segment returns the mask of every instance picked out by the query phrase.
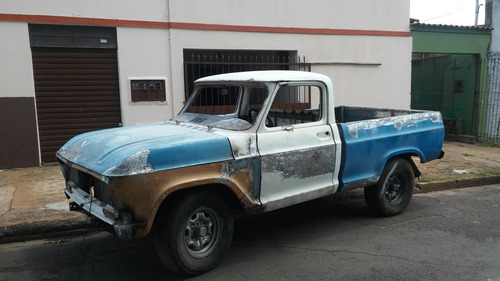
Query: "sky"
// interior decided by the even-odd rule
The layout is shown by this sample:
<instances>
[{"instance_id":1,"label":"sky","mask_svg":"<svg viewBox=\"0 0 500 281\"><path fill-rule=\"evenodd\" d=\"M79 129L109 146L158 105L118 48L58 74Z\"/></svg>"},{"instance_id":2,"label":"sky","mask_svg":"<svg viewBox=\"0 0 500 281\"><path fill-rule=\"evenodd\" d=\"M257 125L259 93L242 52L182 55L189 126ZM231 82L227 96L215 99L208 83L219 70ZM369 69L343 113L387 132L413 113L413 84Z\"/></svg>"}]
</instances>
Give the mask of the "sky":
<instances>
[{"instance_id":1,"label":"sky","mask_svg":"<svg viewBox=\"0 0 500 281\"><path fill-rule=\"evenodd\" d=\"M419 19L420 23L433 24L462 25L469 26L474 25L475 19L475 12L476 0L410 0L410 18ZM484 6L485 0L479 0L480 8L479 7L478 25L484 25Z\"/></svg>"}]
</instances>

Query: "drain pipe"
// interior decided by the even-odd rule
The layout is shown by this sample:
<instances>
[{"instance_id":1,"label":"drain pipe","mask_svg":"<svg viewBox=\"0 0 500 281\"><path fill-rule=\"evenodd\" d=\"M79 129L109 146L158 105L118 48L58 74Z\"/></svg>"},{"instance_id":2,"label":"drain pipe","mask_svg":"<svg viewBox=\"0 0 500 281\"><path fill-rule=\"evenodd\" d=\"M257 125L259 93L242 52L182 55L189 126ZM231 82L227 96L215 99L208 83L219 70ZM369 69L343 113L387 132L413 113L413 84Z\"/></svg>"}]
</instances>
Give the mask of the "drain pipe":
<instances>
[{"instance_id":1,"label":"drain pipe","mask_svg":"<svg viewBox=\"0 0 500 281\"><path fill-rule=\"evenodd\" d=\"M479 0L476 0L475 18L475 22L474 25L477 26L478 24L478 18L480 6L484 5L483 4L479 4Z\"/></svg>"}]
</instances>

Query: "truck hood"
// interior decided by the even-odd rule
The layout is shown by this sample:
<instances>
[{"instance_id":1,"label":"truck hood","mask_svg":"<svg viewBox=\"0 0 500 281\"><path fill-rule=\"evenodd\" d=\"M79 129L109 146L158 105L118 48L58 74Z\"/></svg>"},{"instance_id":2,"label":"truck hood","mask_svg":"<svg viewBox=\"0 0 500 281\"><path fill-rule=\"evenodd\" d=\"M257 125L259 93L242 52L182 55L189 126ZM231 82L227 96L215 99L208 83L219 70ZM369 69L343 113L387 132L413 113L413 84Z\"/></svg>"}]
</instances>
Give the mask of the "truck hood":
<instances>
[{"instance_id":1,"label":"truck hood","mask_svg":"<svg viewBox=\"0 0 500 281\"><path fill-rule=\"evenodd\" d=\"M182 167L199 165L233 159L232 152L229 141L226 137L220 136L207 132L172 124L163 124L159 125L141 125L95 131L78 135L67 142L57 153L57 157L64 162L70 162L106 177L130 175L153 172L158 170L173 169Z\"/></svg>"}]
</instances>

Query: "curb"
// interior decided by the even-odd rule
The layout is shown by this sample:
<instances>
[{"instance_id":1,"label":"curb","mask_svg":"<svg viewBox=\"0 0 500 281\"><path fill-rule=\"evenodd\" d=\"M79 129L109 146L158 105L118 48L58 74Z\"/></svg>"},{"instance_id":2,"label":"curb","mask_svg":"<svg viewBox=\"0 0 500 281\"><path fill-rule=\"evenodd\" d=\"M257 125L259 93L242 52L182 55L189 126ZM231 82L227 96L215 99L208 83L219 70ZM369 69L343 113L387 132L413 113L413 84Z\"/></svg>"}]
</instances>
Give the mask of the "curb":
<instances>
[{"instance_id":1,"label":"curb","mask_svg":"<svg viewBox=\"0 0 500 281\"><path fill-rule=\"evenodd\" d=\"M448 190L464 188L476 186L481 186L485 185L498 184L500 183L500 176L492 176L490 177L478 178L464 179L449 181L441 182L437 182L421 183L416 185L415 194L433 192L437 191Z\"/></svg>"},{"instance_id":2,"label":"curb","mask_svg":"<svg viewBox=\"0 0 500 281\"><path fill-rule=\"evenodd\" d=\"M0 244L27 241L37 239L51 238L74 235L79 235L97 231L102 231L110 228L96 219L90 219L86 216L84 220L75 219L59 220L47 222L48 221L29 223L24 223L0 228ZM440 191L495 184L500 184L500 176L493 176L491 177L465 179L441 182L419 183L416 184L415 194L426 193ZM357 189L336 195L341 199L360 199L364 198L363 189Z\"/></svg>"},{"instance_id":3,"label":"curb","mask_svg":"<svg viewBox=\"0 0 500 281\"><path fill-rule=\"evenodd\" d=\"M84 220L72 218L70 219L59 219L61 220L35 222L29 223L25 222L20 224L2 227L0 229L0 244L27 241L37 239L66 236L66 235L81 234L94 231L105 230L105 227L99 222L93 219L86 219Z\"/></svg>"}]
</instances>

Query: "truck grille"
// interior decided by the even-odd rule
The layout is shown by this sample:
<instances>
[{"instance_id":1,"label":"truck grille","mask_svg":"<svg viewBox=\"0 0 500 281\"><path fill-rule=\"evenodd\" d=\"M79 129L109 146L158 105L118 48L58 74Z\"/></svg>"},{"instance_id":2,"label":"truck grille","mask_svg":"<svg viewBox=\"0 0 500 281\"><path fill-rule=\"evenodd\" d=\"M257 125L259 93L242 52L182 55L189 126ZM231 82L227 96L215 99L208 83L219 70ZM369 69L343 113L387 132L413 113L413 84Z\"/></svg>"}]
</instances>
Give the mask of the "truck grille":
<instances>
[{"instance_id":1,"label":"truck grille","mask_svg":"<svg viewBox=\"0 0 500 281\"><path fill-rule=\"evenodd\" d=\"M71 167L65 164L61 164L66 181L74 183L78 187L92 196L102 202L110 205L114 207L114 203L111 190L108 184L93 176L88 173L79 170L73 167Z\"/></svg>"}]
</instances>

